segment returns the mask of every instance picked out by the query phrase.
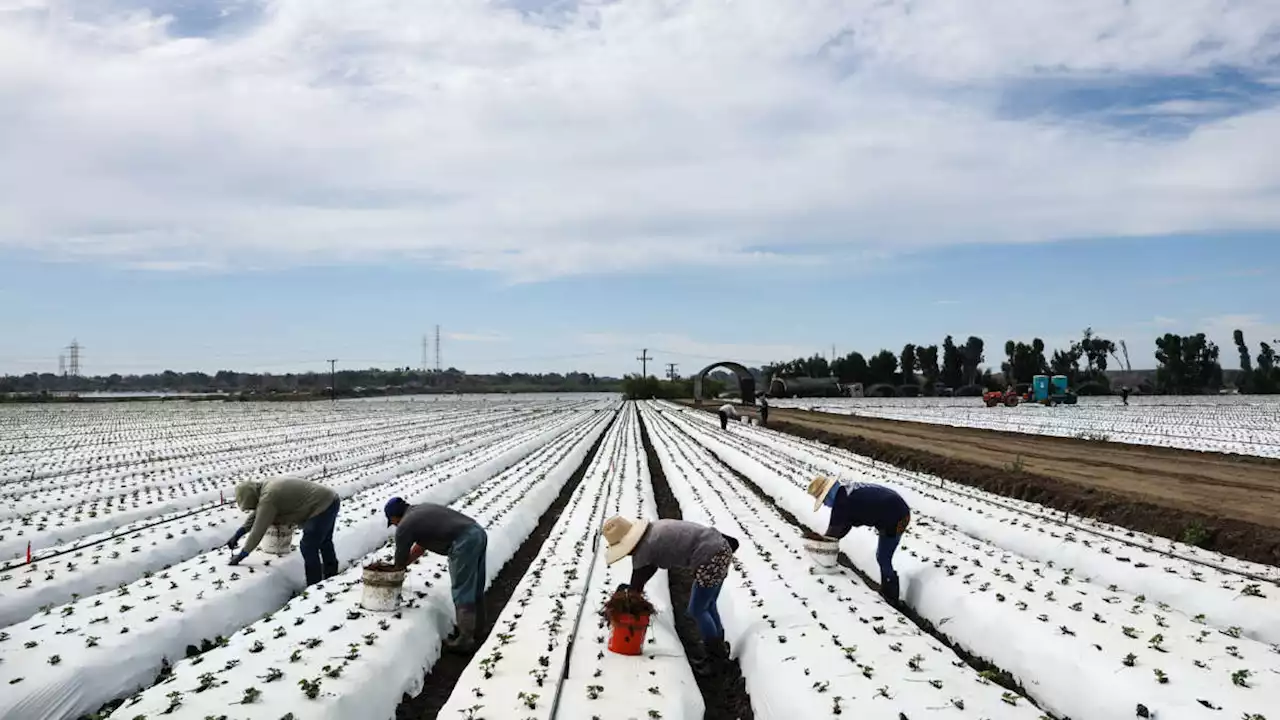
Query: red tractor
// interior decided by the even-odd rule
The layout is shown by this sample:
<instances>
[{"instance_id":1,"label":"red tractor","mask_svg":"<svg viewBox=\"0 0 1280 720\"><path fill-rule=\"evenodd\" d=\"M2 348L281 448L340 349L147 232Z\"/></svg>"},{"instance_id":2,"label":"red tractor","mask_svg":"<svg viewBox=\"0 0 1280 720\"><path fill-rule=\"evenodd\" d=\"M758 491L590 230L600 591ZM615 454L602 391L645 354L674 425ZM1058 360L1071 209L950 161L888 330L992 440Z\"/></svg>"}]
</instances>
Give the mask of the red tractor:
<instances>
[{"instance_id":1,"label":"red tractor","mask_svg":"<svg viewBox=\"0 0 1280 720\"><path fill-rule=\"evenodd\" d=\"M1012 389L1005 391L996 391L986 392L983 396L983 400L986 406L990 408L1002 405L1009 407L1015 407L1019 404L1020 398Z\"/></svg>"}]
</instances>

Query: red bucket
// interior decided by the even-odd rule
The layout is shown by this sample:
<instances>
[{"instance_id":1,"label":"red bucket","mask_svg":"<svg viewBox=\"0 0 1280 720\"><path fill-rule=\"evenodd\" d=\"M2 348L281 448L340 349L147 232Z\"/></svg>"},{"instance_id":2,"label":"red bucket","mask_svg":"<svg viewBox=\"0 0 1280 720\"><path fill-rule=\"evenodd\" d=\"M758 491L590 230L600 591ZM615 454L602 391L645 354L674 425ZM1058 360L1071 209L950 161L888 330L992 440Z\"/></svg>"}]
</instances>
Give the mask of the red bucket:
<instances>
[{"instance_id":1,"label":"red bucket","mask_svg":"<svg viewBox=\"0 0 1280 720\"><path fill-rule=\"evenodd\" d=\"M617 654L636 656L642 654L644 640L650 620L650 615L642 615L618 614L611 623L611 634L607 649Z\"/></svg>"}]
</instances>

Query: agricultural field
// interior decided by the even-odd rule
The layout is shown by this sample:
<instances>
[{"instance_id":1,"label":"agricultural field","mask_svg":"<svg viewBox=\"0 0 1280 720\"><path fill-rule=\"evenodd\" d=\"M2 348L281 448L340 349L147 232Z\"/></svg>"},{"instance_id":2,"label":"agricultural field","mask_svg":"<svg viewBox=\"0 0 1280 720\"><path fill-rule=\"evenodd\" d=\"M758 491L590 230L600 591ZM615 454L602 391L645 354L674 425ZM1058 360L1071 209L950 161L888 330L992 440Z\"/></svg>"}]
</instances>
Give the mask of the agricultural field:
<instances>
[{"instance_id":1,"label":"agricultural field","mask_svg":"<svg viewBox=\"0 0 1280 720\"><path fill-rule=\"evenodd\" d=\"M525 719L870 718L1280 720L1280 570L905 470L822 443L740 423L722 431L713 415L664 402L625 403L613 396L465 397L419 401L283 404L193 403L5 408L0 418L0 718L137 720L226 718L230 720L409 718ZM695 679L688 661L684 574L660 572L646 588L658 610L639 658L610 654L600 607L631 569L628 561L607 568L598 527L613 514L652 519L677 515L716 527L741 541L719 604L736 665L719 678ZM398 612L373 612L361 607L361 567L391 554L381 505L392 496L447 504L477 519L487 529L488 636L470 659L440 653L454 617L444 557L427 556L410 571ZM300 557L257 554L230 568L223 545L243 516L228 500L237 481L284 476L305 477L333 486L343 498L335 540L343 572L305 590ZM805 535L825 530L828 510L815 513L803 488L818 472L884 484L901 492L913 509L912 525L896 556L905 604L897 611L876 594L875 536L857 529L840 544L847 565L834 574L810 574Z\"/></svg>"},{"instance_id":2,"label":"agricultural field","mask_svg":"<svg viewBox=\"0 0 1280 720\"><path fill-rule=\"evenodd\" d=\"M1256 396L1134 397L1126 407L1118 397L1081 397L1077 405L1049 407L1027 404L1012 408L985 408L980 398L913 398L891 399L870 398L774 400L774 407L811 410L827 413L1050 436L1067 437L1214 452L1280 458L1280 396Z\"/></svg>"}]
</instances>

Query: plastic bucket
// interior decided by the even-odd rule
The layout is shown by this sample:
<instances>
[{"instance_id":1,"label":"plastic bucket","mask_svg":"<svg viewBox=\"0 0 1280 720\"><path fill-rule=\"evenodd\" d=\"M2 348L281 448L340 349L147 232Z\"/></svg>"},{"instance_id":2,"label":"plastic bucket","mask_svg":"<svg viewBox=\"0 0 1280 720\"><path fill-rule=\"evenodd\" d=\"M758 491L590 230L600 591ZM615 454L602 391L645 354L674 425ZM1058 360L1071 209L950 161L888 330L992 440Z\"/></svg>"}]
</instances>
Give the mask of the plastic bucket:
<instances>
[{"instance_id":1,"label":"plastic bucket","mask_svg":"<svg viewBox=\"0 0 1280 720\"><path fill-rule=\"evenodd\" d=\"M839 542L835 540L818 540L806 539L803 546L810 558L812 565L810 571L814 573L830 573L839 572L838 556L839 552Z\"/></svg>"},{"instance_id":2,"label":"plastic bucket","mask_svg":"<svg viewBox=\"0 0 1280 720\"><path fill-rule=\"evenodd\" d=\"M362 596L360 604L365 609L378 612L393 612L401 606L401 591L406 574L404 570L396 570L383 566L372 565L364 567L362 575Z\"/></svg>"},{"instance_id":3,"label":"plastic bucket","mask_svg":"<svg viewBox=\"0 0 1280 720\"><path fill-rule=\"evenodd\" d=\"M281 556L291 554L293 547L292 541L294 532L294 527L286 525L272 525L268 529L260 545L260 549L265 553Z\"/></svg>"},{"instance_id":4,"label":"plastic bucket","mask_svg":"<svg viewBox=\"0 0 1280 720\"><path fill-rule=\"evenodd\" d=\"M650 621L650 616L646 615L637 616L628 614L618 614L611 623L611 633L607 648L614 653L624 655L637 656L642 654L643 644Z\"/></svg>"}]
</instances>

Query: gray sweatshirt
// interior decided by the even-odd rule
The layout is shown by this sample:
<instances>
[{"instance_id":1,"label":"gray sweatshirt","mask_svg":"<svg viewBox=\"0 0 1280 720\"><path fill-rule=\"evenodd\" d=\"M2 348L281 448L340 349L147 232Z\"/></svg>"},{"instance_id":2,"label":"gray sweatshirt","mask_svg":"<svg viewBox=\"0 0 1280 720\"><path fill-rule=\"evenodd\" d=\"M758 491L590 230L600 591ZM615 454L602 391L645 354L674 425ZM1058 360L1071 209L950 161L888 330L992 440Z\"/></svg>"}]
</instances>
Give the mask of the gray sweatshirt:
<instances>
[{"instance_id":1,"label":"gray sweatshirt","mask_svg":"<svg viewBox=\"0 0 1280 720\"><path fill-rule=\"evenodd\" d=\"M432 553L448 555L454 541L466 531L478 525L471 517L445 506L426 503L410 506L401 519L395 533L396 543L395 564L400 567L407 563L410 550L415 543Z\"/></svg>"},{"instance_id":2,"label":"gray sweatshirt","mask_svg":"<svg viewBox=\"0 0 1280 720\"><path fill-rule=\"evenodd\" d=\"M236 502L241 509L252 511L241 527L249 533L242 552L248 553L254 550L270 526L279 524L297 526L325 511L339 496L335 491L323 485L302 479L283 478L265 481L245 481L236 486Z\"/></svg>"},{"instance_id":3,"label":"gray sweatshirt","mask_svg":"<svg viewBox=\"0 0 1280 720\"><path fill-rule=\"evenodd\" d=\"M633 569L649 566L662 569L681 568L696 568L711 559L715 554L729 546L725 536L713 528L681 520L656 520L651 523L632 553Z\"/></svg>"}]
</instances>

